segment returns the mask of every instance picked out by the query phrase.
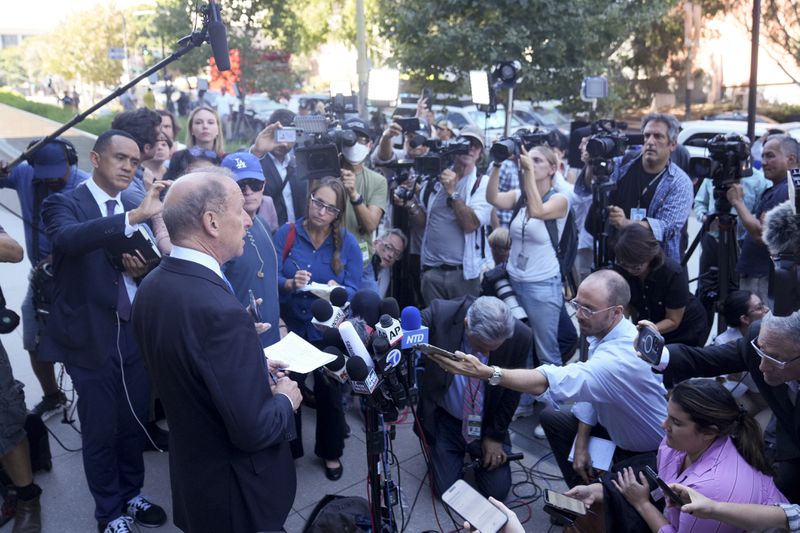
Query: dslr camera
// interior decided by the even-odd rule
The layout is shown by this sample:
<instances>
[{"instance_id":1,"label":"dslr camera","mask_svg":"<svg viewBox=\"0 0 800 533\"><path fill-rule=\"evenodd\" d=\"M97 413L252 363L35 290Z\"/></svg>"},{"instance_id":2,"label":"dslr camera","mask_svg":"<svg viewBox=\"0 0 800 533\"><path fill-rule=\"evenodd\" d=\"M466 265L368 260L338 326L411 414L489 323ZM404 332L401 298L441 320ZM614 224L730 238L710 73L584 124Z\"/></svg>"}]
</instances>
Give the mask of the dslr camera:
<instances>
[{"instance_id":1,"label":"dslr camera","mask_svg":"<svg viewBox=\"0 0 800 533\"><path fill-rule=\"evenodd\" d=\"M414 164L415 171L418 176L422 176L437 180L441 173L452 165L456 156L461 155L468 154L471 146L469 140L461 137L451 141L445 142L436 139L424 141L429 148L429 152L426 155L415 157Z\"/></svg>"},{"instance_id":2,"label":"dslr camera","mask_svg":"<svg viewBox=\"0 0 800 533\"><path fill-rule=\"evenodd\" d=\"M547 132L537 128L536 130L526 129L520 129L510 136L502 138L491 146L490 155L496 163L500 163L512 157L518 157L522 151L522 146L527 151L534 147L543 145L556 146L559 141L554 131Z\"/></svg>"}]
</instances>

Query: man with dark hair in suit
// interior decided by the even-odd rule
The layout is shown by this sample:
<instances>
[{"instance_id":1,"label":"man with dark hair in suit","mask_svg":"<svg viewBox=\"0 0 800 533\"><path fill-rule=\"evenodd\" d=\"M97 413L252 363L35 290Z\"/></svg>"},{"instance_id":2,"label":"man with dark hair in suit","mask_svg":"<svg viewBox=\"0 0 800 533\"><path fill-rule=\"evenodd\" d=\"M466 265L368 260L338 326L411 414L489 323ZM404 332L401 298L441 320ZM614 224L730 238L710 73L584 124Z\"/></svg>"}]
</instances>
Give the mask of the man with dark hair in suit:
<instances>
[{"instance_id":1,"label":"man with dark hair in suit","mask_svg":"<svg viewBox=\"0 0 800 533\"><path fill-rule=\"evenodd\" d=\"M116 269L106 247L133 234L139 225L161 211L160 193L167 185L163 182L155 183L138 207L122 201L121 192L128 187L141 160L141 153L136 141L130 134L119 130L109 130L98 137L90 156L93 172L92 177L69 193L52 195L45 202L42 216L53 251L53 264L56 288L46 334L42 339L40 357L63 362L77 392L85 475L96 506L95 513L99 531L107 533L127 533L132 530L134 520L147 527L158 527L166 521L165 511L139 495L144 479L143 451L146 437L142 424L147 421L150 386L129 319L131 304L137 289L137 280L144 276L148 267L140 258L127 254L122 257L123 271Z\"/></svg>"},{"instance_id":2,"label":"man with dark hair in suit","mask_svg":"<svg viewBox=\"0 0 800 533\"><path fill-rule=\"evenodd\" d=\"M224 168L193 172L175 181L166 197L163 216L173 244L171 254L144 280L134 306L133 319L137 337L166 410L170 429L170 472L175 525L186 532L215 532L248 533L281 530L294 500L297 479L288 443L295 435L294 412L302 402L297 384L279 371L282 363L265 359L252 317L237 299L220 266L243 253L245 233L253 223L240 188Z\"/></svg>"},{"instance_id":3,"label":"man with dark hair in suit","mask_svg":"<svg viewBox=\"0 0 800 533\"><path fill-rule=\"evenodd\" d=\"M308 182L301 176L297 176L293 151L294 143L279 143L275 141L274 135L275 127L269 127L274 124L280 124L280 127L290 127L293 123L295 115L292 111L285 109L277 109L269 118L267 127L259 133L250 149L251 153L259 158L266 179L264 191L264 195L272 199L278 219L278 227L288 222L294 222L297 218L305 216Z\"/></svg>"},{"instance_id":4,"label":"man with dark hair in suit","mask_svg":"<svg viewBox=\"0 0 800 533\"><path fill-rule=\"evenodd\" d=\"M504 500L511 486L511 471L505 455L511 450L508 428L519 401L520 393L497 387L487 387L481 381L444 372L439 366L426 360L421 389L419 412L433 458L431 466L435 490L439 495L460 478L465 452L482 460L482 468L476 471L476 482L482 494ZM435 299L422 313L422 322L430 328L430 343L451 352L460 351L474 354L491 364L517 368L525 367L532 340L531 329L514 318L506 303L494 297L466 297L450 300Z\"/></svg>"}]
</instances>

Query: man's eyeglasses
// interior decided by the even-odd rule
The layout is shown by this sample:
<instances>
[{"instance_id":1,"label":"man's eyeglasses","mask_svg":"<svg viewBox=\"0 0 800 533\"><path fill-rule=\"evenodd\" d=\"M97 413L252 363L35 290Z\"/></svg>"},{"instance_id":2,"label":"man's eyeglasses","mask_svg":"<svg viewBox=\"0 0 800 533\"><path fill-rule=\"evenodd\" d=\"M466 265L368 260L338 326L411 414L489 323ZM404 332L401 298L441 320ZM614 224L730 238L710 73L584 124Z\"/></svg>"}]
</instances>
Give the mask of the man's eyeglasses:
<instances>
[{"instance_id":1,"label":"man's eyeglasses","mask_svg":"<svg viewBox=\"0 0 800 533\"><path fill-rule=\"evenodd\" d=\"M757 339L751 340L751 344L760 358L768 360L771 364L780 369L784 369L787 365L799 360L800 360L800 356L795 357L787 361L783 361L779 360L774 357L769 355L761 349L757 342Z\"/></svg>"},{"instance_id":2,"label":"man's eyeglasses","mask_svg":"<svg viewBox=\"0 0 800 533\"><path fill-rule=\"evenodd\" d=\"M589 319L594 317L595 315L613 308L617 307L617 305L613 305L599 310L592 310L573 299L567 302L576 313L581 315Z\"/></svg>"},{"instance_id":3,"label":"man's eyeglasses","mask_svg":"<svg viewBox=\"0 0 800 533\"><path fill-rule=\"evenodd\" d=\"M402 252L396 248L390 243L381 241L381 246L390 254L396 259L400 258L402 256Z\"/></svg>"},{"instance_id":4,"label":"man's eyeglasses","mask_svg":"<svg viewBox=\"0 0 800 533\"><path fill-rule=\"evenodd\" d=\"M237 181L237 183L244 194L245 188L249 188L253 192L259 192L264 188L265 182L254 178L248 178Z\"/></svg>"},{"instance_id":5,"label":"man's eyeglasses","mask_svg":"<svg viewBox=\"0 0 800 533\"><path fill-rule=\"evenodd\" d=\"M314 207L321 212L325 213L326 212L331 215L338 217L341 212L341 210L334 206L328 204L311 196L311 202Z\"/></svg>"}]
</instances>

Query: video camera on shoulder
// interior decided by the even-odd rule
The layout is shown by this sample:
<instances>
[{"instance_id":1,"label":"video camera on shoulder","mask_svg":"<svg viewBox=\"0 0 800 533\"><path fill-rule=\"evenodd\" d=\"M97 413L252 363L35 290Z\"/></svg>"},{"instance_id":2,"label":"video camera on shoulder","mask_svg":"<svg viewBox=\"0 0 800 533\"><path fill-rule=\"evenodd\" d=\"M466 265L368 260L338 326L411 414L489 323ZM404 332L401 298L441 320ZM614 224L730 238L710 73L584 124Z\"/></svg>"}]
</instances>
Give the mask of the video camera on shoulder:
<instances>
[{"instance_id":1,"label":"video camera on shoulder","mask_svg":"<svg viewBox=\"0 0 800 533\"><path fill-rule=\"evenodd\" d=\"M341 176L341 168L339 155L344 147L354 146L357 141L355 132L342 129L340 125L320 115L297 115L293 124L298 132L295 153L297 174L300 178L309 180L321 178L327 176Z\"/></svg>"}]
</instances>

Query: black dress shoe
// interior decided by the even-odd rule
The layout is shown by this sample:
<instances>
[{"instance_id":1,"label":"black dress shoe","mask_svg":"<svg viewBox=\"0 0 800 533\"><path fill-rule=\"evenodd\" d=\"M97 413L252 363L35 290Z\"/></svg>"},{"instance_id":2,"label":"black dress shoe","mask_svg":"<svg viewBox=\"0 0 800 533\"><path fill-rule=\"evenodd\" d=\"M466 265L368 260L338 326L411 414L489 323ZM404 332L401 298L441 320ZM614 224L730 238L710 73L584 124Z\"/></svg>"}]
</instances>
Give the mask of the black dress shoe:
<instances>
[{"instance_id":1,"label":"black dress shoe","mask_svg":"<svg viewBox=\"0 0 800 533\"><path fill-rule=\"evenodd\" d=\"M341 478L343 473L343 465L340 461L339 467L331 468L325 466L325 475L330 481L335 481Z\"/></svg>"},{"instance_id":2,"label":"black dress shoe","mask_svg":"<svg viewBox=\"0 0 800 533\"><path fill-rule=\"evenodd\" d=\"M169 432L162 429L154 422L149 422L146 427L150 438L147 438L145 444L145 451L168 451L169 445ZM156 447L152 446L154 442Z\"/></svg>"}]
</instances>

